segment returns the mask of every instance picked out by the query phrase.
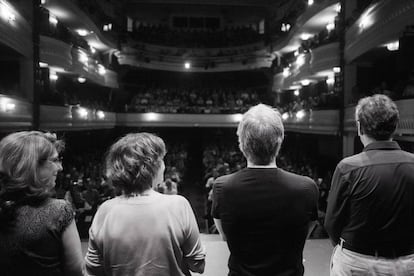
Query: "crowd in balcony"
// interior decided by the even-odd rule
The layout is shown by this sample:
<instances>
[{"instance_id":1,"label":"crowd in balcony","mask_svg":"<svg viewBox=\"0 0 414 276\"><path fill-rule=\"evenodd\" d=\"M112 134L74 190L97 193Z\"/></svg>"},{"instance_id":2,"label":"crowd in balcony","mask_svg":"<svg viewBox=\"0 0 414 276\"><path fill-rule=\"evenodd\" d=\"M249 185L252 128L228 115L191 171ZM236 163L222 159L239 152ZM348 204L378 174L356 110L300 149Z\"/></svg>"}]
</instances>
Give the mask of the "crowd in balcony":
<instances>
[{"instance_id":1,"label":"crowd in balcony","mask_svg":"<svg viewBox=\"0 0 414 276\"><path fill-rule=\"evenodd\" d=\"M155 88L144 88L136 92L130 103L125 108L125 112L132 112L143 113L147 112L168 113L186 113L207 114L240 113L244 112L251 106L261 102L260 93L253 89L219 88Z\"/></svg>"},{"instance_id":2,"label":"crowd in balcony","mask_svg":"<svg viewBox=\"0 0 414 276\"><path fill-rule=\"evenodd\" d=\"M262 37L257 31L250 27L229 27L221 30L203 29L181 29L175 28L173 29L165 25L145 24L141 22L131 33L131 37L138 41L158 45L186 48L213 48L232 47L250 44L260 41Z\"/></svg>"}]
</instances>

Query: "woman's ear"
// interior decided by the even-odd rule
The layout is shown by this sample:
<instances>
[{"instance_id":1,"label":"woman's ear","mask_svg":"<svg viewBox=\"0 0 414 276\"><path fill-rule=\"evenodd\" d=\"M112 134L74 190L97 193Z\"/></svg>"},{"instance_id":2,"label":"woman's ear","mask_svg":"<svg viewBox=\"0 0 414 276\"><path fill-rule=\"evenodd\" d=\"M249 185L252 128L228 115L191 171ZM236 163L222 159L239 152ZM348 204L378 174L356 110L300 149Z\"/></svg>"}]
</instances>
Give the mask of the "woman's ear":
<instances>
[{"instance_id":1,"label":"woman's ear","mask_svg":"<svg viewBox=\"0 0 414 276\"><path fill-rule=\"evenodd\" d=\"M359 121L356 121L358 134L360 136L364 135L361 125Z\"/></svg>"}]
</instances>

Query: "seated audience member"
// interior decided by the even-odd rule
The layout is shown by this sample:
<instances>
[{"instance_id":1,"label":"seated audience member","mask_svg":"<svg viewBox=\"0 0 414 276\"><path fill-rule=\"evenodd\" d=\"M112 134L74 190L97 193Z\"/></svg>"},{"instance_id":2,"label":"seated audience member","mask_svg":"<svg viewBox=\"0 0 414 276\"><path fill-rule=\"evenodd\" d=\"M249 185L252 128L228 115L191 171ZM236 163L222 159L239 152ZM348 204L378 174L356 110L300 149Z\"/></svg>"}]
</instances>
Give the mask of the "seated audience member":
<instances>
[{"instance_id":1,"label":"seated audience member","mask_svg":"<svg viewBox=\"0 0 414 276\"><path fill-rule=\"evenodd\" d=\"M152 134L147 133L127 134L111 146L106 158L106 175L115 187L122 191L122 195L104 202L97 211L90 230L88 251L86 257L86 267L88 275L118 275L175 276L190 275L189 270L200 273L204 272L205 260L205 252L200 240L199 231L193 211L189 203L184 197L177 195L163 195L152 189L162 182L165 167L163 159L166 153L165 145L162 139Z\"/></svg>"},{"instance_id":2,"label":"seated audience member","mask_svg":"<svg viewBox=\"0 0 414 276\"><path fill-rule=\"evenodd\" d=\"M260 104L251 108L243 116L237 130L240 150L247 160L247 168L234 173L217 178L214 183L212 212L217 229L227 243L230 251L229 266L229 275L235 276L242 275L303 275L304 271L303 262L303 249L308 233L313 221L317 219L318 188L312 179L285 171L277 167L276 159L284 137L284 129L280 113L268 106Z\"/></svg>"},{"instance_id":3,"label":"seated audience member","mask_svg":"<svg viewBox=\"0 0 414 276\"><path fill-rule=\"evenodd\" d=\"M62 165L58 155L63 148L63 142L56 139L56 135L34 131L23 131L11 134L2 139L0 143L0 259L1 275L44 275L48 276L67 275L82 275L83 264L80 239L75 225L73 211L69 203L63 200L54 199L50 197L52 193L58 172L62 170Z\"/></svg>"}]
</instances>

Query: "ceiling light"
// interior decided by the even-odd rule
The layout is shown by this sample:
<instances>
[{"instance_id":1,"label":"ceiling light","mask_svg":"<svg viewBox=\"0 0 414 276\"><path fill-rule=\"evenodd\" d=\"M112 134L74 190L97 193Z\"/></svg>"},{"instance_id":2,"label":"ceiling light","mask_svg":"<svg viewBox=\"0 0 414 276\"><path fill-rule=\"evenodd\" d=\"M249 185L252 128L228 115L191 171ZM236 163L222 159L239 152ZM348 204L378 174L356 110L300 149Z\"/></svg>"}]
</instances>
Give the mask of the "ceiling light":
<instances>
[{"instance_id":1,"label":"ceiling light","mask_svg":"<svg viewBox=\"0 0 414 276\"><path fill-rule=\"evenodd\" d=\"M77 80L79 83L85 83L86 82L86 78L84 77L78 77Z\"/></svg>"},{"instance_id":2,"label":"ceiling light","mask_svg":"<svg viewBox=\"0 0 414 276\"><path fill-rule=\"evenodd\" d=\"M333 85L335 83L335 79L332 77L328 77L326 80L327 85Z\"/></svg>"},{"instance_id":3,"label":"ceiling light","mask_svg":"<svg viewBox=\"0 0 414 276\"><path fill-rule=\"evenodd\" d=\"M399 42L398 40L387 44L386 43L386 48L390 51L395 51L399 50Z\"/></svg>"},{"instance_id":4,"label":"ceiling light","mask_svg":"<svg viewBox=\"0 0 414 276\"><path fill-rule=\"evenodd\" d=\"M55 73L50 73L49 75L49 79L54 81L58 80L58 75Z\"/></svg>"},{"instance_id":5,"label":"ceiling light","mask_svg":"<svg viewBox=\"0 0 414 276\"><path fill-rule=\"evenodd\" d=\"M191 67L191 63L189 62L185 62L184 67L186 69L190 69Z\"/></svg>"},{"instance_id":6,"label":"ceiling light","mask_svg":"<svg viewBox=\"0 0 414 276\"><path fill-rule=\"evenodd\" d=\"M55 15L49 14L49 23L50 23L54 25L56 25L58 23L58 19L54 16Z\"/></svg>"},{"instance_id":7,"label":"ceiling light","mask_svg":"<svg viewBox=\"0 0 414 276\"><path fill-rule=\"evenodd\" d=\"M310 80L306 79L304 80L302 80L301 83L303 86L308 86L310 84Z\"/></svg>"},{"instance_id":8,"label":"ceiling light","mask_svg":"<svg viewBox=\"0 0 414 276\"><path fill-rule=\"evenodd\" d=\"M312 34L306 33L302 33L300 36L301 39L304 40L309 40L307 39L311 38Z\"/></svg>"},{"instance_id":9,"label":"ceiling light","mask_svg":"<svg viewBox=\"0 0 414 276\"><path fill-rule=\"evenodd\" d=\"M84 29L79 29L75 31L79 34L77 35L84 36L85 36L89 34L89 31L88 31Z\"/></svg>"},{"instance_id":10,"label":"ceiling light","mask_svg":"<svg viewBox=\"0 0 414 276\"><path fill-rule=\"evenodd\" d=\"M328 23L326 26L327 31L328 29L328 32L330 32L335 29L335 25L334 22L330 22L332 23Z\"/></svg>"},{"instance_id":11,"label":"ceiling light","mask_svg":"<svg viewBox=\"0 0 414 276\"><path fill-rule=\"evenodd\" d=\"M98 65L98 73L101 75L105 75L106 71L105 67L103 65L99 64Z\"/></svg>"},{"instance_id":12,"label":"ceiling light","mask_svg":"<svg viewBox=\"0 0 414 276\"><path fill-rule=\"evenodd\" d=\"M103 111L99 110L96 112L96 114L99 119L104 119L105 117L105 113Z\"/></svg>"},{"instance_id":13,"label":"ceiling light","mask_svg":"<svg viewBox=\"0 0 414 276\"><path fill-rule=\"evenodd\" d=\"M301 119L305 117L306 116L306 112L302 109L303 110L299 110L296 114L296 118L298 119Z\"/></svg>"},{"instance_id":14,"label":"ceiling light","mask_svg":"<svg viewBox=\"0 0 414 276\"><path fill-rule=\"evenodd\" d=\"M314 4L314 0L308 0L308 6L310 6Z\"/></svg>"}]
</instances>

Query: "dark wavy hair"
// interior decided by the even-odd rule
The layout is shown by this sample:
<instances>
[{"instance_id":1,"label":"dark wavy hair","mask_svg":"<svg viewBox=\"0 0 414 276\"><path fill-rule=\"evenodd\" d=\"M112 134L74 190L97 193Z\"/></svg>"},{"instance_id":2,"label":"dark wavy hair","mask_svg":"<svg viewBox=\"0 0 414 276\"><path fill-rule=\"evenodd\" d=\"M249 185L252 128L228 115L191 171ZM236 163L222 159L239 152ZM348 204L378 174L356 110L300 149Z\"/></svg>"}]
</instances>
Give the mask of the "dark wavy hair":
<instances>
[{"instance_id":1,"label":"dark wavy hair","mask_svg":"<svg viewBox=\"0 0 414 276\"><path fill-rule=\"evenodd\" d=\"M50 188L48 184L48 179L43 179L39 174L39 168L53 155L55 150L59 153L64 150L64 142L57 139L55 134L36 131L23 131L14 133L4 137L0 142L0 227L13 221L17 207L28 204L31 205L41 202L50 196Z\"/></svg>"},{"instance_id":2,"label":"dark wavy hair","mask_svg":"<svg viewBox=\"0 0 414 276\"><path fill-rule=\"evenodd\" d=\"M152 183L161 165L162 160L166 153L165 144L161 138L151 133L131 133L123 137L110 147L105 159L106 169L105 175L108 179L117 190L122 192L124 195L129 196L134 193L141 193L152 187Z\"/></svg>"},{"instance_id":3,"label":"dark wavy hair","mask_svg":"<svg viewBox=\"0 0 414 276\"><path fill-rule=\"evenodd\" d=\"M363 133L376 140L389 140L396 130L399 120L399 112L396 105L387 95L377 94L372 96L363 98L359 100L355 113L356 121L359 121Z\"/></svg>"}]
</instances>

